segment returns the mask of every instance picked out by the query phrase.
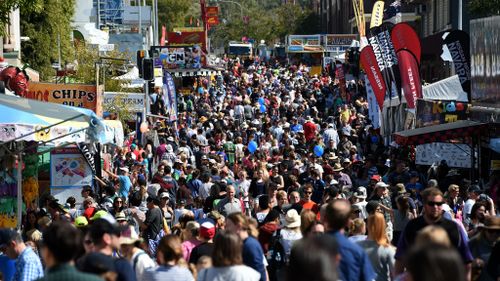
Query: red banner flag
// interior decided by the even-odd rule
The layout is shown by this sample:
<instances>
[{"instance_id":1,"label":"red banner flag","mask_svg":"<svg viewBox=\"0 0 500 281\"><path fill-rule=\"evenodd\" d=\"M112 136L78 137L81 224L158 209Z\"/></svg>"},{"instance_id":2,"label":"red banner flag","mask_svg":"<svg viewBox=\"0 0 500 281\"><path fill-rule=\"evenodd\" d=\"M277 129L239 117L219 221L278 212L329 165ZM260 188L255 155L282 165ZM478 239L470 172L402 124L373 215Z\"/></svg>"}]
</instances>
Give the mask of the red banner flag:
<instances>
[{"instance_id":1,"label":"red banner flag","mask_svg":"<svg viewBox=\"0 0 500 281\"><path fill-rule=\"evenodd\" d=\"M409 50L403 49L398 52L397 54L399 62L399 66L401 77L402 86L405 98L406 99L408 108L413 109L416 107L417 98L418 99L422 98L422 87L420 78L419 67L416 59L414 55Z\"/></svg>"},{"instance_id":2,"label":"red banner flag","mask_svg":"<svg viewBox=\"0 0 500 281\"><path fill-rule=\"evenodd\" d=\"M380 109L382 109L387 88L379 67L372 46L365 46L361 52L360 57L360 61L363 67L372 86Z\"/></svg>"},{"instance_id":3,"label":"red banner flag","mask_svg":"<svg viewBox=\"0 0 500 281\"><path fill-rule=\"evenodd\" d=\"M165 46L166 34L166 26L162 26L162 35L160 41L160 46Z\"/></svg>"},{"instance_id":4,"label":"red banner flag","mask_svg":"<svg viewBox=\"0 0 500 281\"><path fill-rule=\"evenodd\" d=\"M405 23L399 23L394 26L391 32L391 37L396 53L400 50L405 49L411 52L415 57L418 64L420 64L421 52L421 47L420 40L418 36L412 27Z\"/></svg>"}]
</instances>

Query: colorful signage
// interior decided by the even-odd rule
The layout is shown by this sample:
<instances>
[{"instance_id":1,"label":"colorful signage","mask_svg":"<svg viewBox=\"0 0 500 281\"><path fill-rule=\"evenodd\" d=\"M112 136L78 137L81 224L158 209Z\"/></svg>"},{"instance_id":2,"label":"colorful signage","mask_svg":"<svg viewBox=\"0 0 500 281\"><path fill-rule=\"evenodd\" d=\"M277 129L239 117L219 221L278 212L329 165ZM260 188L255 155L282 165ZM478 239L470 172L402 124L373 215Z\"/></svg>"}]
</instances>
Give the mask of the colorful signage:
<instances>
[{"instance_id":1,"label":"colorful signage","mask_svg":"<svg viewBox=\"0 0 500 281\"><path fill-rule=\"evenodd\" d=\"M91 168L77 147L73 148L59 148L51 151L51 188L80 188L86 185L92 186L93 178L93 174Z\"/></svg>"},{"instance_id":2,"label":"colorful signage","mask_svg":"<svg viewBox=\"0 0 500 281\"><path fill-rule=\"evenodd\" d=\"M78 84L65 84L43 83L32 82L30 83L28 92L21 97L40 101L49 102L90 109L94 111L98 116L102 116L101 96L98 93L96 85Z\"/></svg>"},{"instance_id":3,"label":"colorful signage","mask_svg":"<svg viewBox=\"0 0 500 281\"><path fill-rule=\"evenodd\" d=\"M432 101L419 99L417 100L416 119L416 127L423 127L442 124L455 122L459 120L466 120L468 116L470 104L461 102L449 101Z\"/></svg>"},{"instance_id":4,"label":"colorful signage","mask_svg":"<svg viewBox=\"0 0 500 281\"><path fill-rule=\"evenodd\" d=\"M154 50L154 59L155 67L161 67L165 69L197 69L202 67L206 59L199 45L193 46L177 47L167 46L163 46Z\"/></svg>"},{"instance_id":5,"label":"colorful signage","mask_svg":"<svg viewBox=\"0 0 500 281\"><path fill-rule=\"evenodd\" d=\"M287 52L292 53L311 53L324 52L324 49L321 45L321 35L288 35L288 41Z\"/></svg>"}]
</instances>

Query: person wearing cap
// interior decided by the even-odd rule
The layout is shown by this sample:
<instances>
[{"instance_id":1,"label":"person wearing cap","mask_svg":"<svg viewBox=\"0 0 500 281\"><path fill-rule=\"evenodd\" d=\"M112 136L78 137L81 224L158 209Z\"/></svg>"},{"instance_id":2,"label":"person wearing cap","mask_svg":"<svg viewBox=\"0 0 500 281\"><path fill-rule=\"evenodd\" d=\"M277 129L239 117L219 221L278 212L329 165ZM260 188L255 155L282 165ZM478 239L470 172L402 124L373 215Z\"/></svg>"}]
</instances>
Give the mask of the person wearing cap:
<instances>
[{"instance_id":1,"label":"person wearing cap","mask_svg":"<svg viewBox=\"0 0 500 281\"><path fill-rule=\"evenodd\" d=\"M461 231L456 222L444 218L443 213L443 204L445 203L442 192L436 188L427 188L422 193L422 197L424 205L424 210L422 215L408 222L401 235L401 237L398 242L396 253L395 274L397 275L404 272L404 265L403 261L406 257L408 251L414 243L419 231L428 225L435 225L444 228L447 233L453 247L459 252L466 267L467 271L468 280L470 280L470 265L473 259L468 244L463 242L467 240L467 235Z\"/></svg>"},{"instance_id":2,"label":"person wearing cap","mask_svg":"<svg viewBox=\"0 0 500 281\"><path fill-rule=\"evenodd\" d=\"M465 201L463 209L464 221L466 222L470 219L471 211L473 206L479 198L479 197L482 192L481 188L477 185L473 185L469 188L468 193L468 199Z\"/></svg>"},{"instance_id":3,"label":"person wearing cap","mask_svg":"<svg viewBox=\"0 0 500 281\"><path fill-rule=\"evenodd\" d=\"M332 151L337 149L337 147L338 143L339 145L340 139L334 124L332 123L328 123L326 131L325 129L322 136L323 138L323 142L328 145L328 148Z\"/></svg>"},{"instance_id":4,"label":"person wearing cap","mask_svg":"<svg viewBox=\"0 0 500 281\"><path fill-rule=\"evenodd\" d=\"M214 221L211 219L204 219L200 224L199 232L199 236L201 243L193 248L190 255L189 262L190 264L194 264L196 265L200 257L205 256L211 256L214 248L213 239L215 235L216 231L216 227Z\"/></svg>"},{"instance_id":5,"label":"person wearing cap","mask_svg":"<svg viewBox=\"0 0 500 281\"><path fill-rule=\"evenodd\" d=\"M151 258L145 251L138 247L142 240L139 236L135 230L134 226L127 226L121 233L119 240L121 253L123 257L127 259L132 265L132 267L136 275L137 280L145 280L143 275L146 270L156 268L156 263Z\"/></svg>"},{"instance_id":6,"label":"person wearing cap","mask_svg":"<svg viewBox=\"0 0 500 281\"><path fill-rule=\"evenodd\" d=\"M360 211L360 218L365 219L368 217L367 211L366 210L367 200L366 202L367 195L367 191L365 187L361 186L359 186L355 192L354 191L353 198L354 200L352 205L354 206L358 206Z\"/></svg>"},{"instance_id":7,"label":"person wearing cap","mask_svg":"<svg viewBox=\"0 0 500 281\"><path fill-rule=\"evenodd\" d=\"M101 254L111 257L120 249L119 237L123 228L119 225L111 214L107 213L100 213L93 217L93 222L89 229L88 235L94 246L94 251ZM121 258L113 258L113 261L117 275L117 281L136 281L136 276L128 260Z\"/></svg>"},{"instance_id":8,"label":"person wearing cap","mask_svg":"<svg viewBox=\"0 0 500 281\"><path fill-rule=\"evenodd\" d=\"M119 175L115 174L108 170L103 170L114 179L118 179L119 180L119 184L118 195L126 202L132 187L132 182L129 176L129 169L126 167L121 167L117 170L119 170Z\"/></svg>"},{"instance_id":9,"label":"person wearing cap","mask_svg":"<svg viewBox=\"0 0 500 281\"><path fill-rule=\"evenodd\" d=\"M12 281L31 281L36 280L44 276L44 271L40 259L31 247L27 246L23 241L21 235L13 229L3 228L0 231L0 251L13 260L16 260L15 271Z\"/></svg>"},{"instance_id":10,"label":"person wearing cap","mask_svg":"<svg viewBox=\"0 0 500 281\"><path fill-rule=\"evenodd\" d=\"M389 237L389 241L392 241L393 229L393 212L392 203L391 199L389 195L389 185L383 182L380 182L375 185L375 191L374 195L369 199L371 200L378 201L380 207L383 212L386 225L386 229L388 237Z\"/></svg>"},{"instance_id":11,"label":"person wearing cap","mask_svg":"<svg viewBox=\"0 0 500 281\"><path fill-rule=\"evenodd\" d=\"M41 253L47 270L45 276L38 280L57 281L95 281L102 280L97 275L85 273L77 271L73 263L76 255L79 251L80 247L80 238L81 232L66 222L55 222L43 231L43 245L41 249Z\"/></svg>"}]
</instances>

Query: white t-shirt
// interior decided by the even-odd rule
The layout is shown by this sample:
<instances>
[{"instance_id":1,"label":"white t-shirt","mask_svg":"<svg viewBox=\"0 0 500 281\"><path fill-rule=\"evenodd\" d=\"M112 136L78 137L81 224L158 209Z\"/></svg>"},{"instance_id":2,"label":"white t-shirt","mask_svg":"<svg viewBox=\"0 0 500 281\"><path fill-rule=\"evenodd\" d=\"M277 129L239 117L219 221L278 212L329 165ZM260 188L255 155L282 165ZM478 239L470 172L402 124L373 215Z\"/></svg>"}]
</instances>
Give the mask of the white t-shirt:
<instances>
[{"instance_id":1,"label":"white t-shirt","mask_svg":"<svg viewBox=\"0 0 500 281\"><path fill-rule=\"evenodd\" d=\"M198 281L225 281L229 280L234 281L256 281L260 280L260 273L253 269L247 266L243 265L233 265L235 266L221 267L214 267L202 270L198 275Z\"/></svg>"},{"instance_id":2,"label":"white t-shirt","mask_svg":"<svg viewBox=\"0 0 500 281\"><path fill-rule=\"evenodd\" d=\"M471 212L471 210L474 204L475 204L475 200L471 199L469 199L464 203L464 207L463 209L464 213L468 216L470 216Z\"/></svg>"}]
</instances>

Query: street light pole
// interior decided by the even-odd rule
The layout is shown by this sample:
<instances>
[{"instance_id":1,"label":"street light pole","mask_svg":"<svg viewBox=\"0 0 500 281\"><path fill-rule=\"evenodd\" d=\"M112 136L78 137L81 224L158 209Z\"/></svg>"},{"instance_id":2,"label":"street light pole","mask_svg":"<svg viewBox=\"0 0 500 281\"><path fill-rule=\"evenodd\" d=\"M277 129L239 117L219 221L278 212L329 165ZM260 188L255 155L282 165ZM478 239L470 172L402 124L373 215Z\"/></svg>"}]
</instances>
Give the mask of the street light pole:
<instances>
[{"instance_id":1,"label":"street light pole","mask_svg":"<svg viewBox=\"0 0 500 281\"><path fill-rule=\"evenodd\" d=\"M230 3L231 3L235 4L239 6L240 10L241 19L243 20L243 8L241 4L237 2L228 0L217 0L217 2Z\"/></svg>"}]
</instances>

